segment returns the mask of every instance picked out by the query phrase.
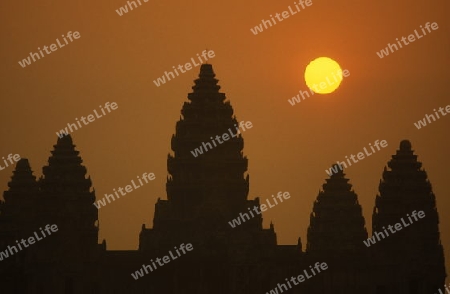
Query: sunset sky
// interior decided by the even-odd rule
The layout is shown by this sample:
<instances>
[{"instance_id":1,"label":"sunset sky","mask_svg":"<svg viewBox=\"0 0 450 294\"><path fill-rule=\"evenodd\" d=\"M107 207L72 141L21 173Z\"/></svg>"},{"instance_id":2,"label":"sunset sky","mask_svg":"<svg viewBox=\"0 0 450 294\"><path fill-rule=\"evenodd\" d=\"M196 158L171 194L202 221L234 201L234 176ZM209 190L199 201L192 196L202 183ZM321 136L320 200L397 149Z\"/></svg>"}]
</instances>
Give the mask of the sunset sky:
<instances>
[{"instance_id":1,"label":"sunset sky","mask_svg":"<svg viewBox=\"0 0 450 294\"><path fill-rule=\"evenodd\" d=\"M136 249L142 224L152 228L154 206L158 198L166 199L167 156L181 109L199 72L198 66L158 87L152 82L174 66L186 63L206 49L214 51L215 57L210 59L220 86L233 107L238 120L251 121L254 127L244 133L244 153L249 159L250 188L249 199L260 197L262 201L281 191L288 191L292 198L263 214L265 228L274 222L279 244L296 244L299 235L306 247L306 234L313 203L326 178L325 170L338 160L361 151L376 140L387 140L388 146L348 168L345 172L359 198L370 235L372 212L383 168L398 148L401 140L409 139L430 179L436 198L448 273L450 269L450 227L449 138L450 116L445 116L419 130L413 124L435 109L450 105L450 2L442 0L429 2L416 0L384 1L336 1L312 0L312 5L256 35L249 31L273 14L283 12L293 1L193 1L164 2L150 0L120 17L116 11L127 1L36 1L0 2L1 63L0 158L12 153L29 159L35 175L39 178L57 139L56 132L108 102L117 102L117 109L74 132L72 136L92 180L98 199L145 173L154 173L157 179L99 210L100 242L105 238L109 249ZM326 95L315 95L293 106L286 101L307 88L302 75L309 61L321 56L330 57L350 72L336 92ZM440 28L380 59L376 53L397 39L412 34L428 22L436 22ZM23 68L17 63L45 45L49 46L69 31L78 31L81 37ZM5 191L13 170L12 166L0 171L0 189Z\"/></svg>"}]
</instances>

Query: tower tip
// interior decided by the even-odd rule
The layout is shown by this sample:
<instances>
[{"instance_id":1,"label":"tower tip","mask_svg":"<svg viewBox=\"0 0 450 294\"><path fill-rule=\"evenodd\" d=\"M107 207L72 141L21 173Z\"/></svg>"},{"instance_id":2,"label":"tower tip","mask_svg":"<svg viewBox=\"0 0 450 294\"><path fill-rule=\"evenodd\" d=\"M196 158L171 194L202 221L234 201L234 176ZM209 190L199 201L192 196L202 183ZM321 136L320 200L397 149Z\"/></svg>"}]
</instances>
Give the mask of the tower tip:
<instances>
[{"instance_id":1,"label":"tower tip","mask_svg":"<svg viewBox=\"0 0 450 294\"><path fill-rule=\"evenodd\" d=\"M410 141L408 140L402 140L400 143L400 150L403 151L411 151L412 147L412 145Z\"/></svg>"}]
</instances>

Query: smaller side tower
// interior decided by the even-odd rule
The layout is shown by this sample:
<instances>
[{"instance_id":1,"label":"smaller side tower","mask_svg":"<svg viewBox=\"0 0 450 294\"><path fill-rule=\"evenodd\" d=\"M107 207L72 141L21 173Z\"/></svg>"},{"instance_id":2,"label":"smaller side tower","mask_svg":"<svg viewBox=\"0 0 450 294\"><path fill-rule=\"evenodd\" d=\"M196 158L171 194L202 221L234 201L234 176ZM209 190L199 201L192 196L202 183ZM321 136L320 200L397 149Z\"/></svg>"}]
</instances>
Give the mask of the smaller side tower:
<instances>
[{"instance_id":1,"label":"smaller side tower","mask_svg":"<svg viewBox=\"0 0 450 294\"><path fill-rule=\"evenodd\" d=\"M0 201L0 249L2 255L0 259L0 277L2 293L27 293L28 285L29 284L26 275L26 261L30 259L30 253L29 248L21 250L15 241L23 239L27 239L35 229L36 206L39 190L37 182L27 159L21 158L17 163L10 182L8 184L9 189L3 193L4 201Z\"/></svg>"},{"instance_id":2,"label":"smaller side tower","mask_svg":"<svg viewBox=\"0 0 450 294\"><path fill-rule=\"evenodd\" d=\"M370 285L367 274L369 252L362 242L367 239L367 232L361 206L358 201L358 197L345 175L342 166L334 165L333 170L337 171L328 178L314 203L307 234L307 245L306 252L309 265L318 262L327 262L329 269L315 279L314 284L315 290L311 289L312 293L365 293Z\"/></svg>"},{"instance_id":3,"label":"smaller side tower","mask_svg":"<svg viewBox=\"0 0 450 294\"><path fill-rule=\"evenodd\" d=\"M339 171L331 175L330 179L325 180L327 183L323 184L323 191L319 191L317 199L314 203L312 212L310 218L310 224L307 234L307 252L314 253L319 253L325 256L335 256L337 253L347 255L352 255L356 252L364 248L363 240L367 239L367 232L361 206L358 201L357 196L348 180L345 176L342 167L334 167Z\"/></svg>"},{"instance_id":4,"label":"smaller side tower","mask_svg":"<svg viewBox=\"0 0 450 294\"><path fill-rule=\"evenodd\" d=\"M21 235L31 232L33 228L32 226L35 218L36 218L36 203L39 191L39 188L30 166L28 159L22 158L17 163L10 182L8 184L9 189L3 193L4 201L1 206L0 214L0 218L3 225L14 229Z\"/></svg>"},{"instance_id":5,"label":"smaller side tower","mask_svg":"<svg viewBox=\"0 0 450 294\"><path fill-rule=\"evenodd\" d=\"M379 194L376 198L373 214L373 233L375 238L378 234L377 244L372 245L374 252L374 262L378 268L386 267L378 292L391 291L398 293L436 293L444 284L446 275L443 249L440 238L438 213L436 206L436 199L426 173L413 151L410 141L404 139L400 144L400 148L388 163L388 169L385 166L379 186ZM424 218L417 217L417 213L423 211ZM412 216L415 210L416 217ZM384 238L380 233L385 234ZM389 235L384 232L386 230Z\"/></svg>"},{"instance_id":6,"label":"smaller side tower","mask_svg":"<svg viewBox=\"0 0 450 294\"><path fill-rule=\"evenodd\" d=\"M82 164L82 160L75 148L70 135L68 135L58 139L51 156L48 158L48 165L43 167L43 176L39 181L42 194L40 198L40 216L38 222L43 225L50 224L56 224L58 227L58 232L54 234L54 239L58 240L58 245L52 255L56 258L60 257L77 263L87 260L94 255L98 247L98 210L93 204L95 200L95 191L91 190L91 181L90 177L86 178L87 169Z\"/></svg>"}]
</instances>

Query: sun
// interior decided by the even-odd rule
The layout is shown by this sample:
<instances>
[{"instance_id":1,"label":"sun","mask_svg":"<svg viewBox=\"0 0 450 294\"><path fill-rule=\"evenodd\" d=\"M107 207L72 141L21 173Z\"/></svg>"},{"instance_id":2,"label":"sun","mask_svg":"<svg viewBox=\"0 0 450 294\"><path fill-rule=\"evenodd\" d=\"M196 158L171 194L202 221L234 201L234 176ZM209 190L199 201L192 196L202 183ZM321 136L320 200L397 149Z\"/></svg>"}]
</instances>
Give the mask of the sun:
<instances>
[{"instance_id":1,"label":"sun","mask_svg":"<svg viewBox=\"0 0 450 294\"><path fill-rule=\"evenodd\" d=\"M306 84L310 89L316 93L321 94L328 94L334 92L338 88L342 81L342 70L338 63L332 59L327 57L319 57L309 63L305 70L305 74L304 75Z\"/></svg>"}]
</instances>

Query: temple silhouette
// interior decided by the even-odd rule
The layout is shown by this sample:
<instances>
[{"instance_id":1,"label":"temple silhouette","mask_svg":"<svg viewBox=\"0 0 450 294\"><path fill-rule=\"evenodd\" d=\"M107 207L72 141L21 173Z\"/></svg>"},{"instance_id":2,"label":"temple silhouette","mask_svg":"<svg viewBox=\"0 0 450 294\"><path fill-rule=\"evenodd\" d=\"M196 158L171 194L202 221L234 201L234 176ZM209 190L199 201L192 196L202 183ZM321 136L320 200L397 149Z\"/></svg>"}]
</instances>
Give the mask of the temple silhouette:
<instances>
[{"instance_id":1,"label":"temple silhouette","mask_svg":"<svg viewBox=\"0 0 450 294\"><path fill-rule=\"evenodd\" d=\"M167 199L157 199L152 228L142 225L138 250L115 251L107 249L106 241L99 242L98 210L93 204L96 199L95 190L70 135L59 138L39 180L35 177L27 159L21 159L16 166L0 206L0 252L6 252L0 262L0 293L62 293L67 294L84 293L247 294L265 293L404 294L433 294L444 285L446 274L443 251L440 239L438 212L431 185L408 140L404 140L383 171L373 211L373 232L382 232L390 225L394 225L413 211L424 211L425 217L413 225L383 239L368 247L363 243L369 238L357 196L342 170L329 176L313 204L305 249L300 238L295 245L278 245L274 225L264 229L262 215L257 215L233 229L228 223L238 215L261 203L259 198L249 199L248 159L243 154L244 141L241 134L197 157L190 152L211 137L225 133L238 122L224 93L219 92L220 87L210 64L202 64L198 78L181 110L181 116L171 140L172 153L167 158L168 177L166 185ZM194 250L136 280L130 275L156 257L162 257L182 243L192 243ZM48 224L58 224L58 232L16 253L12 246L18 246L16 240L29 237ZM285 279L300 274L317 262L327 262L328 269L289 290Z\"/></svg>"}]
</instances>

